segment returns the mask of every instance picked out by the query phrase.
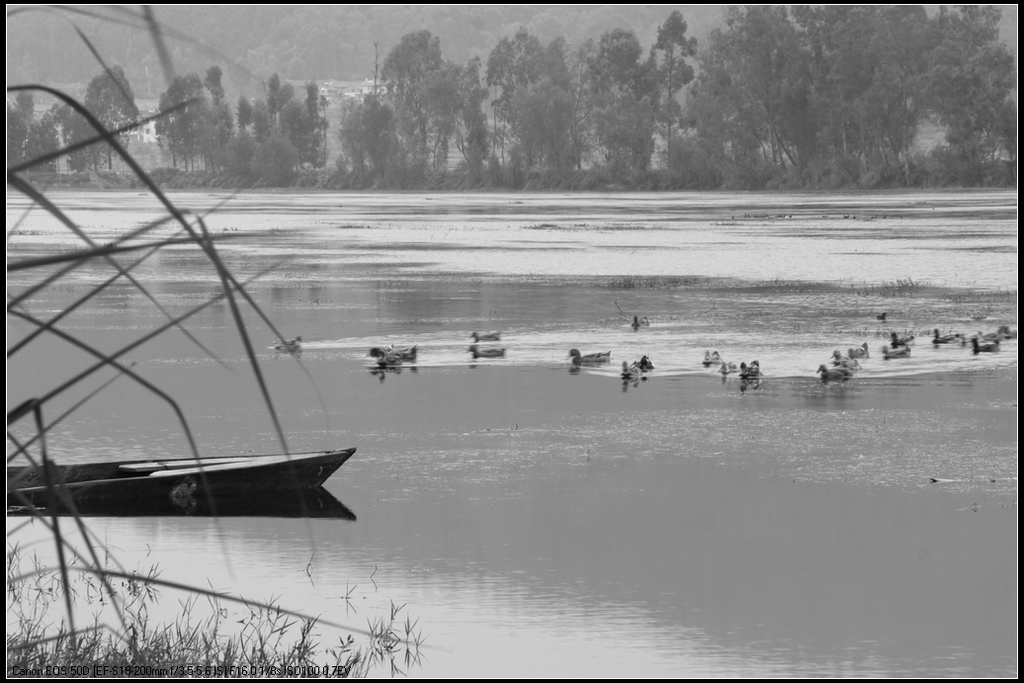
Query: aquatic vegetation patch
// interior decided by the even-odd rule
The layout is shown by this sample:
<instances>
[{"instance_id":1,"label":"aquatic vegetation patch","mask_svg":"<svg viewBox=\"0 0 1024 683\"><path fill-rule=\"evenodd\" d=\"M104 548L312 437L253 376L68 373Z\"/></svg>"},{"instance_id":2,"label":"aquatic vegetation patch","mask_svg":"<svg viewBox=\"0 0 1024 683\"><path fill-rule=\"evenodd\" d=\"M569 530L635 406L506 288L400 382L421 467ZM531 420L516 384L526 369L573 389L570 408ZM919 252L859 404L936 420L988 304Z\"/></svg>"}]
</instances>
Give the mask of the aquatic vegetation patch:
<instances>
[{"instance_id":1,"label":"aquatic vegetation patch","mask_svg":"<svg viewBox=\"0 0 1024 683\"><path fill-rule=\"evenodd\" d=\"M711 278L691 276L621 276L602 280L599 284L606 287L626 289L648 289L709 288L711 284Z\"/></svg>"}]
</instances>

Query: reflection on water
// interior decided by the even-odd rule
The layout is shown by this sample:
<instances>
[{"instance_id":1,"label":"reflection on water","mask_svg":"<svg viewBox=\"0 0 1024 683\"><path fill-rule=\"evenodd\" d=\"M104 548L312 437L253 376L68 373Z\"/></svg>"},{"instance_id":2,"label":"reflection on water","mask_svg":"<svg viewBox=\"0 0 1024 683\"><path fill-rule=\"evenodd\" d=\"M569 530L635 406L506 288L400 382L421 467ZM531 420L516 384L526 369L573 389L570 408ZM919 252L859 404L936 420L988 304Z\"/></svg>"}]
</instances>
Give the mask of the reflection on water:
<instances>
[{"instance_id":1,"label":"reflection on water","mask_svg":"<svg viewBox=\"0 0 1024 683\"><path fill-rule=\"evenodd\" d=\"M929 343L933 330L970 334L1016 323L1016 196L1012 192L851 195L246 195L209 221L212 230L242 235L222 248L241 278L277 262L279 268L251 288L284 336L304 340L298 358L273 350L273 333L250 320L264 371L293 451L358 446L359 451L326 485L359 521L227 518L94 518L89 521L127 560L160 564L164 578L207 583L359 626L393 602L404 603L427 637L423 675L549 674L567 676L949 675L1014 676L1016 667L1016 518L1016 339L992 355ZM205 454L269 452L279 447L234 333L230 308L217 303L191 319L189 329L224 362L220 366L174 332L131 351L138 371L178 400ZM47 446L65 462L181 455L188 449L172 411L149 392L121 379L49 434ZM67 329L102 347L122 346L164 321L141 296L124 286L66 320ZM168 308L184 311L210 298L217 285L195 253L172 249L137 269ZM9 404L40 394L91 360L45 337L8 363ZM69 194L76 215L103 241L157 215L142 195ZM9 259L63 249L69 238L33 212L9 243ZM85 292L97 273L84 270L46 291L33 310L50 315ZM822 383L814 370L866 342L869 355L851 381ZM765 377L746 381L701 364L707 350L731 363L759 361ZM504 358L472 358L471 332L500 330ZM419 348L415 362L380 368L368 350L387 345ZM893 332L917 335L910 358L885 361L880 350ZM613 353L604 366L572 367L571 350ZM623 381L620 365L651 357L655 370ZM198 211L218 198L190 192L175 198ZM634 331L633 315L651 322ZM9 338L25 332L14 320Z\"/></svg>"}]
</instances>

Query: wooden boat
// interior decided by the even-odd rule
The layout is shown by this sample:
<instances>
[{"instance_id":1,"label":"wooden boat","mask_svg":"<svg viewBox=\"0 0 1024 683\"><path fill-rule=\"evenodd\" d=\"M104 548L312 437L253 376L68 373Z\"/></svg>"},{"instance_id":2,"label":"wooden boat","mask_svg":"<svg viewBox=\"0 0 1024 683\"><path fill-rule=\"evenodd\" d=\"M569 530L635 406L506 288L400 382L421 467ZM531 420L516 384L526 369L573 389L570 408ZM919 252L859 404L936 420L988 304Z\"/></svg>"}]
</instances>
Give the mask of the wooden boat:
<instances>
[{"instance_id":1,"label":"wooden boat","mask_svg":"<svg viewBox=\"0 0 1024 683\"><path fill-rule=\"evenodd\" d=\"M262 499L275 492L285 495L290 492L317 489L353 455L355 448L341 450L287 455L234 456L215 458L131 461L50 466L48 478L39 467L8 468L8 506L30 506L66 509L72 501L76 506L166 500L185 511L196 506L199 499L216 502L220 498L259 495ZM53 485L47 486L47 477Z\"/></svg>"}]
</instances>

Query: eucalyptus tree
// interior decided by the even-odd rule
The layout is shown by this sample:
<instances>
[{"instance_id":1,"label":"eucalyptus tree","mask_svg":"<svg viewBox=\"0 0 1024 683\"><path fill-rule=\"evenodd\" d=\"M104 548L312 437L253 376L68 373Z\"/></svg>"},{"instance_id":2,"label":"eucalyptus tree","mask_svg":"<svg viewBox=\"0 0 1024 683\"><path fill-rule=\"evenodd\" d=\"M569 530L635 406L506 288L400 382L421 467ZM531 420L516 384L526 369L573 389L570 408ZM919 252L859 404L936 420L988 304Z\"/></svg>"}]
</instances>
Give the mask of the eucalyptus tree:
<instances>
[{"instance_id":1,"label":"eucalyptus tree","mask_svg":"<svg viewBox=\"0 0 1024 683\"><path fill-rule=\"evenodd\" d=\"M136 121L139 113L135 101L135 96L122 68L118 66L114 66L92 78L88 85L84 102L86 107L107 131L113 131L124 127ZM112 168L114 149L104 142L108 169ZM119 142L125 147L128 143L128 131L118 134Z\"/></svg>"},{"instance_id":2,"label":"eucalyptus tree","mask_svg":"<svg viewBox=\"0 0 1024 683\"><path fill-rule=\"evenodd\" d=\"M440 39L425 29L405 34L385 58L382 73L382 81L395 115L396 130L403 145L403 154L410 160L413 167L422 167L428 163L428 159L441 143L437 139L448 126L437 123L437 117L446 115L439 112L439 91L447 86L445 75L441 73L446 67L441 52ZM433 165L437 165L437 158L435 154Z\"/></svg>"},{"instance_id":3,"label":"eucalyptus tree","mask_svg":"<svg viewBox=\"0 0 1024 683\"><path fill-rule=\"evenodd\" d=\"M592 78L595 132L607 163L616 170L628 172L647 170L654 150L654 141L657 93L657 70L654 53L643 59L643 50L634 32L623 29L615 29L602 35L590 63Z\"/></svg>"},{"instance_id":4,"label":"eucalyptus tree","mask_svg":"<svg viewBox=\"0 0 1024 683\"><path fill-rule=\"evenodd\" d=\"M726 27L713 31L700 59L701 72L689 97L688 115L706 152L717 160L730 185L745 187L762 187L770 178L796 172L814 155L817 138L817 126L811 98L807 57L784 6L754 6L745 8L729 7L726 11Z\"/></svg>"},{"instance_id":5,"label":"eucalyptus tree","mask_svg":"<svg viewBox=\"0 0 1024 683\"><path fill-rule=\"evenodd\" d=\"M986 180L986 167L1002 159L1014 167L1016 159L1016 74L1014 57L1005 44L999 42L998 33L1001 11L993 6L963 6L952 10L942 7L934 22L938 42L930 54L927 80L933 110L938 120L947 127L946 141L957 172L949 181L976 185Z\"/></svg>"},{"instance_id":6,"label":"eucalyptus tree","mask_svg":"<svg viewBox=\"0 0 1024 683\"><path fill-rule=\"evenodd\" d=\"M203 114L206 105L203 82L195 72L184 76L176 76L166 90L161 95L159 102L160 111L166 113L157 119L156 130L159 143L171 152L172 164L176 167L180 159L186 170L195 170L195 159L202 151L201 145L204 120Z\"/></svg>"},{"instance_id":7,"label":"eucalyptus tree","mask_svg":"<svg viewBox=\"0 0 1024 683\"><path fill-rule=\"evenodd\" d=\"M696 38L686 36L688 26L681 13L677 10L672 12L658 30L654 51L661 54L660 76L664 84L664 102L661 108L661 117L665 126L666 153L669 157L672 140L672 124L681 116L681 108L677 99L678 92L694 79L694 69L685 59L696 56L697 44Z\"/></svg>"},{"instance_id":8,"label":"eucalyptus tree","mask_svg":"<svg viewBox=\"0 0 1024 683\"><path fill-rule=\"evenodd\" d=\"M486 78L488 87L493 88L492 109L494 113L494 125L492 131L492 155L497 156L500 150L501 159L505 162L510 145L518 138L515 101L519 93L540 80L545 59L543 48L539 40L524 27L520 28L513 37L503 37L488 55Z\"/></svg>"},{"instance_id":9,"label":"eucalyptus tree","mask_svg":"<svg viewBox=\"0 0 1024 683\"><path fill-rule=\"evenodd\" d=\"M482 64L480 58L472 58L458 73L457 88L459 103L459 116L456 122L454 136L456 146L466 162L469 175L468 181L473 185L479 182L482 169L488 150L488 132L486 119L482 105L487 96L487 88L483 85L480 72Z\"/></svg>"},{"instance_id":10,"label":"eucalyptus tree","mask_svg":"<svg viewBox=\"0 0 1024 683\"><path fill-rule=\"evenodd\" d=\"M933 35L929 28L927 14L922 6L880 6L871 36L865 48L871 61L873 75L871 85L865 94L867 119L877 142L883 170L883 181L906 185L913 183L911 172L911 152L920 124L928 115L928 54Z\"/></svg>"},{"instance_id":11,"label":"eucalyptus tree","mask_svg":"<svg viewBox=\"0 0 1024 683\"><path fill-rule=\"evenodd\" d=\"M33 122L34 112L34 98L30 92L21 91L16 94L14 104L8 99L7 108L7 159L8 167L19 165L28 158L27 147L30 129Z\"/></svg>"}]
</instances>

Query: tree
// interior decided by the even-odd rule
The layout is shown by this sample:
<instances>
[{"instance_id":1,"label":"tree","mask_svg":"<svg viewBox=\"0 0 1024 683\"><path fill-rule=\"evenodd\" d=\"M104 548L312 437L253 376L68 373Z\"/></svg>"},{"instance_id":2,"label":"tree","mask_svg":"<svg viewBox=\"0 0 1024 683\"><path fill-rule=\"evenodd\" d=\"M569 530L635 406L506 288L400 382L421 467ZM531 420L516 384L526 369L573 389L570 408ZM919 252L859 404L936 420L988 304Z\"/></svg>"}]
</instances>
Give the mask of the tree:
<instances>
[{"instance_id":1,"label":"tree","mask_svg":"<svg viewBox=\"0 0 1024 683\"><path fill-rule=\"evenodd\" d=\"M222 83L222 69L215 65L208 68L204 81L204 85L211 95L212 103L215 107L223 103L225 98L225 92Z\"/></svg>"},{"instance_id":2,"label":"tree","mask_svg":"<svg viewBox=\"0 0 1024 683\"><path fill-rule=\"evenodd\" d=\"M491 103L494 112L495 124L492 133L492 154L496 153L497 147L501 146L501 155L504 160L507 146L518 137L514 113L514 103L518 92L537 82L542 75L545 56L540 41L529 33L525 27L521 27L513 38L504 37L491 52L488 58L486 80L488 87L494 87L494 96Z\"/></svg>"},{"instance_id":3,"label":"tree","mask_svg":"<svg viewBox=\"0 0 1024 683\"><path fill-rule=\"evenodd\" d=\"M382 80L389 100L394 110L396 129L405 150L412 157L414 166L427 162L428 157L432 157L434 167L438 167L438 157L434 153L447 142L440 139L446 129L450 130L450 111L441 100L443 90L447 89L451 92L450 74L441 55L440 39L425 30L405 34L384 60Z\"/></svg>"},{"instance_id":4,"label":"tree","mask_svg":"<svg viewBox=\"0 0 1024 683\"><path fill-rule=\"evenodd\" d=\"M597 51L592 63L595 85L600 91L609 92L616 89L627 91L637 102L644 97L656 96L655 65L652 59L642 60L642 48L634 32L623 29L614 29L603 34L598 42Z\"/></svg>"},{"instance_id":5,"label":"tree","mask_svg":"<svg viewBox=\"0 0 1024 683\"><path fill-rule=\"evenodd\" d=\"M595 90L593 83L593 72L590 66L596 53L596 47L593 41L589 39L576 46L571 52L569 69L570 77L567 91L572 99L572 113L570 123L570 135L573 150L572 154L577 170L581 170L584 159L589 155L593 142L593 117Z\"/></svg>"},{"instance_id":6,"label":"tree","mask_svg":"<svg viewBox=\"0 0 1024 683\"><path fill-rule=\"evenodd\" d=\"M279 115L294 96L294 89L292 85L288 83L282 84L278 74L274 73L269 80L267 84L267 92L266 103L269 116L269 122L272 130L279 131L280 127Z\"/></svg>"},{"instance_id":7,"label":"tree","mask_svg":"<svg viewBox=\"0 0 1024 683\"><path fill-rule=\"evenodd\" d=\"M654 150L654 138L656 118L653 106L649 97L645 97L637 101L629 93L619 91L606 98L604 106L597 110L595 117L596 132L605 153L605 159L610 167L618 173L627 174L648 170Z\"/></svg>"},{"instance_id":8,"label":"tree","mask_svg":"<svg viewBox=\"0 0 1024 683\"><path fill-rule=\"evenodd\" d=\"M726 11L726 27L712 32L706 49L701 56L701 74L690 94L688 111L705 152L720 163L729 182L741 187L761 187L773 176L780 176L801 168L813 154L817 133L809 96L809 77L806 56L784 6L754 6L743 8L730 6Z\"/></svg>"},{"instance_id":9,"label":"tree","mask_svg":"<svg viewBox=\"0 0 1024 683\"><path fill-rule=\"evenodd\" d=\"M252 119L253 134L257 143L261 143L270 138L274 131L274 123L268 105L265 101L259 100L253 104L251 113Z\"/></svg>"},{"instance_id":10,"label":"tree","mask_svg":"<svg viewBox=\"0 0 1024 683\"><path fill-rule=\"evenodd\" d=\"M275 134L258 148L253 162L255 170L260 177L261 182L267 185L274 186L284 185L290 180L298 162L298 155L296 150L283 135Z\"/></svg>"},{"instance_id":11,"label":"tree","mask_svg":"<svg viewBox=\"0 0 1024 683\"><path fill-rule=\"evenodd\" d=\"M84 104L107 131L113 131L124 127L136 121L139 113L135 101L134 94L121 66L115 66L93 78L88 85ZM112 168L113 148L105 143L108 169ZM127 132L123 132L118 135L119 141L123 146L127 146L128 142Z\"/></svg>"},{"instance_id":12,"label":"tree","mask_svg":"<svg viewBox=\"0 0 1024 683\"><path fill-rule=\"evenodd\" d=\"M590 63L592 77L591 86L594 90L594 114L596 138L603 150L606 162L619 173L647 171L654 149L655 117L655 104L657 97L656 68L653 51L646 61L642 59L643 51L634 33L620 28L602 34Z\"/></svg>"},{"instance_id":13,"label":"tree","mask_svg":"<svg viewBox=\"0 0 1024 683\"><path fill-rule=\"evenodd\" d=\"M573 105L572 99L567 91L545 75L540 81L521 90L515 98L515 114L518 124L520 152L524 155L527 168L544 165L555 171L563 173L569 168L573 149L571 133L571 124Z\"/></svg>"},{"instance_id":14,"label":"tree","mask_svg":"<svg viewBox=\"0 0 1024 683\"><path fill-rule=\"evenodd\" d=\"M161 94L159 105L161 112L171 112L160 117L157 122L156 131L161 146L165 146L172 153L172 163L176 168L179 158L187 170L195 168L195 159L200 150L200 144L202 140L203 112L205 108L204 85L198 74L192 73L185 76L176 76L166 91ZM185 105L173 111L169 111L177 105Z\"/></svg>"},{"instance_id":15,"label":"tree","mask_svg":"<svg viewBox=\"0 0 1024 683\"><path fill-rule=\"evenodd\" d=\"M200 113L201 123L200 135L204 161L207 167L214 170L227 164L227 146L232 137L234 126L233 117L229 106L225 100L225 95L221 80L221 70L219 66L212 66L207 71L203 84L211 96L211 102L204 105Z\"/></svg>"},{"instance_id":16,"label":"tree","mask_svg":"<svg viewBox=\"0 0 1024 683\"><path fill-rule=\"evenodd\" d=\"M369 93L360 101L348 104L343 109L339 134L344 154L349 160L355 172L364 172L368 162L373 175L380 181L384 180L388 167L388 163L395 145L394 114L390 107L378 94Z\"/></svg>"},{"instance_id":17,"label":"tree","mask_svg":"<svg viewBox=\"0 0 1024 683\"><path fill-rule=\"evenodd\" d=\"M654 49L662 54L661 77L664 82L665 103L662 109L662 116L666 129L666 141L670 146L672 139L672 122L679 117L681 110L676 95L681 88L691 82L694 77L693 68L684 60L688 57L692 57L696 54L697 44L696 38L686 38L687 24L679 11L673 11L659 28Z\"/></svg>"},{"instance_id":18,"label":"tree","mask_svg":"<svg viewBox=\"0 0 1024 683\"><path fill-rule=\"evenodd\" d=\"M27 146L34 114L34 103L32 93L22 91L17 93L14 104L7 102L7 162L9 167L21 164L28 159Z\"/></svg>"},{"instance_id":19,"label":"tree","mask_svg":"<svg viewBox=\"0 0 1024 683\"><path fill-rule=\"evenodd\" d=\"M87 121L80 114L65 103L60 102L51 109L55 126L58 131L59 141L62 147L66 147L94 138L98 134ZM92 145L77 150L68 154L67 159L68 170L72 172L80 172L97 166L98 152L96 145Z\"/></svg>"},{"instance_id":20,"label":"tree","mask_svg":"<svg viewBox=\"0 0 1024 683\"><path fill-rule=\"evenodd\" d=\"M249 126L253 124L253 107L250 101L243 96L240 96L237 106L237 118L238 126L241 131L247 130Z\"/></svg>"},{"instance_id":21,"label":"tree","mask_svg":"<svg viewBox=\"0 0 1024 683\"><path fill-rule=\"evenodd\" d=\"M487 89L481 83L480 69L482 60L475 56L459 71L457 86L460 116L456 122L455 133L455 145L461 153L468 166L470 184L475 185L479 180L488 148L488 134L486 120L482 107L483 102L487 96Z\"/></svg>"},{"instance_id":22,"label":"tree","mask_svg":"<svg viewBox=\"0 0 1024 683\"><path fill-rule=\"evenodd\" d=\"M1016 76L1013 56L1004 44L998 42L999 9L991 6L962 6L952 11L943 6L935 22L939 40L929 57L928 87L933 109L940 122L947 126L946 141L957 162L959 177L953 180L966 184L977 184L985 181L984 167L1004 155L1015 162L1016 154L1016 129L1003 124L1016 116L1015 95Z\"/></svg>"},{"instance_id":23,"label":"tree","mask_svg":"<svg viewBox=\"0 0 1024 683\"><path fill-rule=\"evenodd\" d=\"M903 185L911 183L910 151L920 123L928 112L927 95L927 63L930 37L927 17L923 6L882 6L877 16L877 25L866 47L874 66L871 85L866 94L867 121L881 145L882 160L888 176Z\"/></svg>"},{"instance_id":24,"label":"tree","mask_svg":"<svg viewBox=\"0 0 1024 683\"><path fill-rule=\"evenodd\" d=\"M31 123L29 127L28 137L25 148L26 160L35 160L58 150L60 146L58 125L55 112L52 108L38 120ZM32 170L51 172L57 172L57 161L55 159L42 164L35 164Z\"/></svg>"}]
</instances>

